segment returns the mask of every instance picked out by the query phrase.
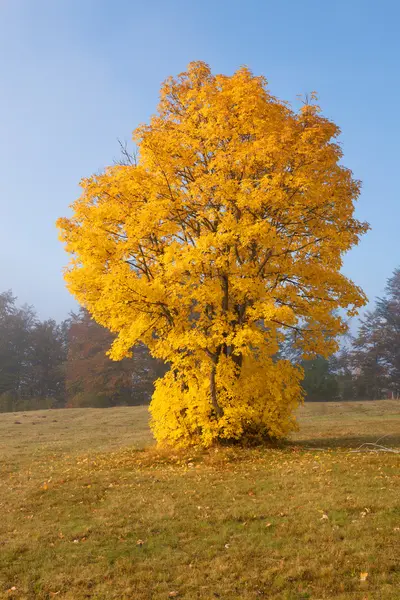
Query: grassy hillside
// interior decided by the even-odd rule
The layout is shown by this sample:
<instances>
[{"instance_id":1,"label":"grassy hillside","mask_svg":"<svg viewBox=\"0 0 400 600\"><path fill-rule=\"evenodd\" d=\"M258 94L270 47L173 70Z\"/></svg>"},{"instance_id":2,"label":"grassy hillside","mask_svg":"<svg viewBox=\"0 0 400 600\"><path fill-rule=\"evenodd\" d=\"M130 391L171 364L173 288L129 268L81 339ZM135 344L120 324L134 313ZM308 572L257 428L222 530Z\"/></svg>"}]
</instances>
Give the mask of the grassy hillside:
<instances>
[{"instance_id":1,"label":"grassy hillside","mask_svg":"<svg viewBox=\"0 0 400 600\"><path fill-rule=\"evenodd\" d=\"M374 600L400 600L400 454L352 452L363 443L377 441L391 448L400 448L400 401L382 401L374 403L309 403L299 411L300 431L283 449L216 448L207 452L168 453L155 450L147 424L147 408L76 409L0 415L0 598L157 600L172 597L207 600L272 598L279 600L329 599Z\"/></svg>"}]
</instances>

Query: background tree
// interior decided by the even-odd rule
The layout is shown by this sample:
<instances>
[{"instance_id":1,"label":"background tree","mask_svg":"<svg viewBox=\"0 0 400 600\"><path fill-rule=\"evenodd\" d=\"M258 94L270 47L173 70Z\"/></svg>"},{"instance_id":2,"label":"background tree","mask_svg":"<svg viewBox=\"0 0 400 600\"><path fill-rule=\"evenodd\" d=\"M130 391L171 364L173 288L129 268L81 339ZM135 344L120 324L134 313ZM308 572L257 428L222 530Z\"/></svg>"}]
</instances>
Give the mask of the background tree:
<instances>
[{"instance_id":1,"label":"background tree","mask_svg":"<svg viewBox=\"0 0 400 600\"><path fill-rule=\"evenodd\" d=\"M31 331L35 322L35 315L33 309L27 306L20 308L16 307L16 299L10 290L0 294L0 394L8 393L10 397L17 396L22 393L27 381L27 365L29 360L30 350L30 341Z\"/></svg>"},{"instance_id":2,"label":"background tree","mask_svg":"<svg viewBox=\"0 0 400 600\"><path fill-rule=\"evenodd\" d=\"M344 347L335 355L330 360L331 371L334 375L337 383L337 391L338 389L337 398L340 400L354 400L358 399L357 392L357 384L353 362L351 349Z\"/></svg>"},{"instance_id":3,"label":"background tree","mask_svg":"<svg viewBox=\"0 0 400 600\"><path fill-rule=\"evenodd\" d=\"M10 291L0 294L0 411L20 410L30 408L44 408L50 406L62 405L65 398L63 366L65 359L65 337L62 326L58 326L54 321L40 322L31 306L17 307L15 298Z\"/></svg>"},{"instance_id":4,"label":"background tree","mask_svg":"<svg viewBox=\"0 0 400 600\"><path fill-rule=\"evenodd\" d=\"M309 401L331 401L337 399L339 392L338 379L336 375L333 371L331 361L321 356L319 356L314 359L308 360L301 363L304 370L303 388L305 392L305 399Z\"/></svg>"},{"instance_id":5,"label":"background tree","mask_svg":"<svg viewBox=\"0 0 400 600\"><path fill-rule=\"evenodd\" d=\"M68 334L68 351L66 367L66 383L69 406L110 406L122 404L140 404L148 402L153 391L154 381L158 376L161 368L159 364L149 356L147 349L142 345L136 348L134 358L126 358L119 362L113 361L107 356L107 352L115 337L108 330L96 323L85 309L81 309L78 313L71 316Z\"/></svg>"},{"instance_id":6,"label":"background tree","mask_svg":"<svg viewBox=\"0 0 400 600\"><path fill-rule=\"evenodd\" d=\"M382 331L382 353L387 372L388 384L389 391L397 398L400 396L400 269L395 269L394 273L387 283L386 290L386 294L382 299L378 299L377 306L377 314L379 318Z\"/></svg>"},{"instance_id":7,"label":"background tree","mask_svg":"<svg viewBox=\"0 0 400 600\"><path fill-rule=\"evenodd\" d=\"M376 308L372 311L367 312L361 322L358 334L354 340L351 356L354 374L357 385L357 396L361 398L374 399L382 398L389 393L398 398L400 391L400 270L396 269L392 277L388 280L385 297L377 299Z\"/></svg>"},{"instance_id":8,"label":"background tree","mask_svg":"<svg viewBox=\"0 0 400 600\"><path fill-rule=\"evenodd\" d=\"M378 399L382 397L383 390L387 387L387 371L383 355L383 347L384 341L383 337L384 331L381 326L381 320L376 310L371 312L367 312L360 323L358 334L354 339L350 358L353 369L353 374L356 385L356 396L360 398L371 399Z\"/></svg>"},{"instance_id":9,"label":"background tree","mask_svg":"<svg viewBox=\"0 0 400 600\"><path fill-rule=\"evenodd\" d=\"M366 301L361 290L340 273L343 254L355 244L368 227L353 218L354 202L361 186L339 162L343 156L337 143L338 127L320 114L311 97L297 113L268 93L264 78L255 76L245 67L231 76L213 75L205 63L191 63L186 72L162 85L159 111L149 124L136 130L134 136L139 148L137 164L116 165L82 182L83 195L73 205L73 218L58 220L62 240L73 257L66 278L69 289L99 323L118 335L110 353L115 360L123 359L139 341L147 345L153 355L171 364L171 370L157 383L151 406L153 431L160 442L210 444L216 438L237 439L250 432L271 437L284 437L294 426L292 411L302 397L301 370L285 360L274 360L285 330L296 330L296 344L306 357L327 356L337 349L336 336L346 330L346 322L334 311L341 306L352 316Z\"/></svg>"},{"instance_id":10,"label":"background tree","mask_svg":"<svg viewBox=\"0 0 400 600\"><path fill-rule=\"evenodd\" d=\"M37 398L50 399L52 407L61 406L65 403L65 363L67 356L67 344L65 324L58 325L54 320L50 319L42 322L36 321L31 329L29 339L29 350L27 358L27 365L24 390L24 395Z\"/></svg>"}]
</instances>

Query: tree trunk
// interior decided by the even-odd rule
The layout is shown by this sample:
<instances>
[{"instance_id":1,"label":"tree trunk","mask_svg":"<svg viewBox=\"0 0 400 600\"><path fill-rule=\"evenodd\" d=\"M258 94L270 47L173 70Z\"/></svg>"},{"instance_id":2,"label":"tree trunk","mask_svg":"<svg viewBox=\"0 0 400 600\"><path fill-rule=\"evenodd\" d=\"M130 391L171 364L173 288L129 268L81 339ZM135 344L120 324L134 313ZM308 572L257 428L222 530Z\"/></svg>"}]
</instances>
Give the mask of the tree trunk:
<instances>
[{"instance_id":1,"label":"tree trunk","mask_svg":"<svg viewBox=\"0 0 400 600\"><path fill-rule=\"evenodd\" d=\"M222 407L218 403L217 397L216 380L215 378L216 374L216 363L213 363L211 367L210 378L210 387L211 401L217 418L221 418L223 415L223 411Z\"/></svg>"}]
</instances>

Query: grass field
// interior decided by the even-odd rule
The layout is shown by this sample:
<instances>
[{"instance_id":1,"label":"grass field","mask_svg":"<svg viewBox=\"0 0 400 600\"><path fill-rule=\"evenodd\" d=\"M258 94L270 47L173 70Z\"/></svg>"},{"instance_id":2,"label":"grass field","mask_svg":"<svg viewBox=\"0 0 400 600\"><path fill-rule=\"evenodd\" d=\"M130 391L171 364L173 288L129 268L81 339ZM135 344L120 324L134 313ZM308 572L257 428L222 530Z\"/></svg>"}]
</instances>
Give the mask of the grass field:
<instances>
[{"instance_id":1,"label":"grass field","mask_svg":"<svg viewBox=\"0 0 400 600\"><path fill-rule=\"evenodd\" d=\"M377 452L351 452L365 442L374 442L385 435L380 443L394 449L400 448L400 400L376 402L308 404L299 411L300 431L281 449L216 448L206 452L166 453L155 449L147 424L148 417L146 408L77 409L6 414L0 416L0 598L31 599L83 599L153 600L173 598L210 600L214 599L345 600L400 600L400 454Z\"/></svg>"}]
</instances>

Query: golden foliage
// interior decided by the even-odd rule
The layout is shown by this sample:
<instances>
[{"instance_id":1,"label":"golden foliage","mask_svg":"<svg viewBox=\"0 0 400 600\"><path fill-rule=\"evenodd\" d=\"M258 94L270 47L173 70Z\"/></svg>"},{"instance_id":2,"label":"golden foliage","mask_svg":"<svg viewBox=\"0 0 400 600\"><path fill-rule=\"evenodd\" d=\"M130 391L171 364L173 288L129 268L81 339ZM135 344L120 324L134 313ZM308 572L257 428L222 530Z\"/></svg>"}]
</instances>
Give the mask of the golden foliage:
<instances>
[{"instance_id":1,"label":"golden foliage","mask_svg":"<svg viewBox=\"0 0 400 600\"><path fill-rule=\"evenodd\" d=\"M301 370L275 357L286 331L292 331L305 356L328 355L336 349L335 337L347 328L337 309L342 308L351 316L365 303L364 293L340 272L342 257L369 227L353 218L354 204L361 186L339 162L343 154L337 142L338 126L322 116L313 99L298 112L269 94L264 78L254 76L248 68L240 68L233 76L213 75L207 65L196 61L175 79L169 78L162 87L158 114L133 133L140 152L137 164L116 165L81 182L83 193L73 205L73 217L58 220L61 238L72 257L65 276L69 289L98 322L118 334L109 355L117 361L130 354L132 347L140 341L148 345L153 355L171 363L171 370L157 383L151 406L153 429L158 440L184 445L190 443L210 444L217 438L237 439L254 431L277 438L285 436L295 425L290 413L301 399Z\"/></svg>"}]
</instances>

